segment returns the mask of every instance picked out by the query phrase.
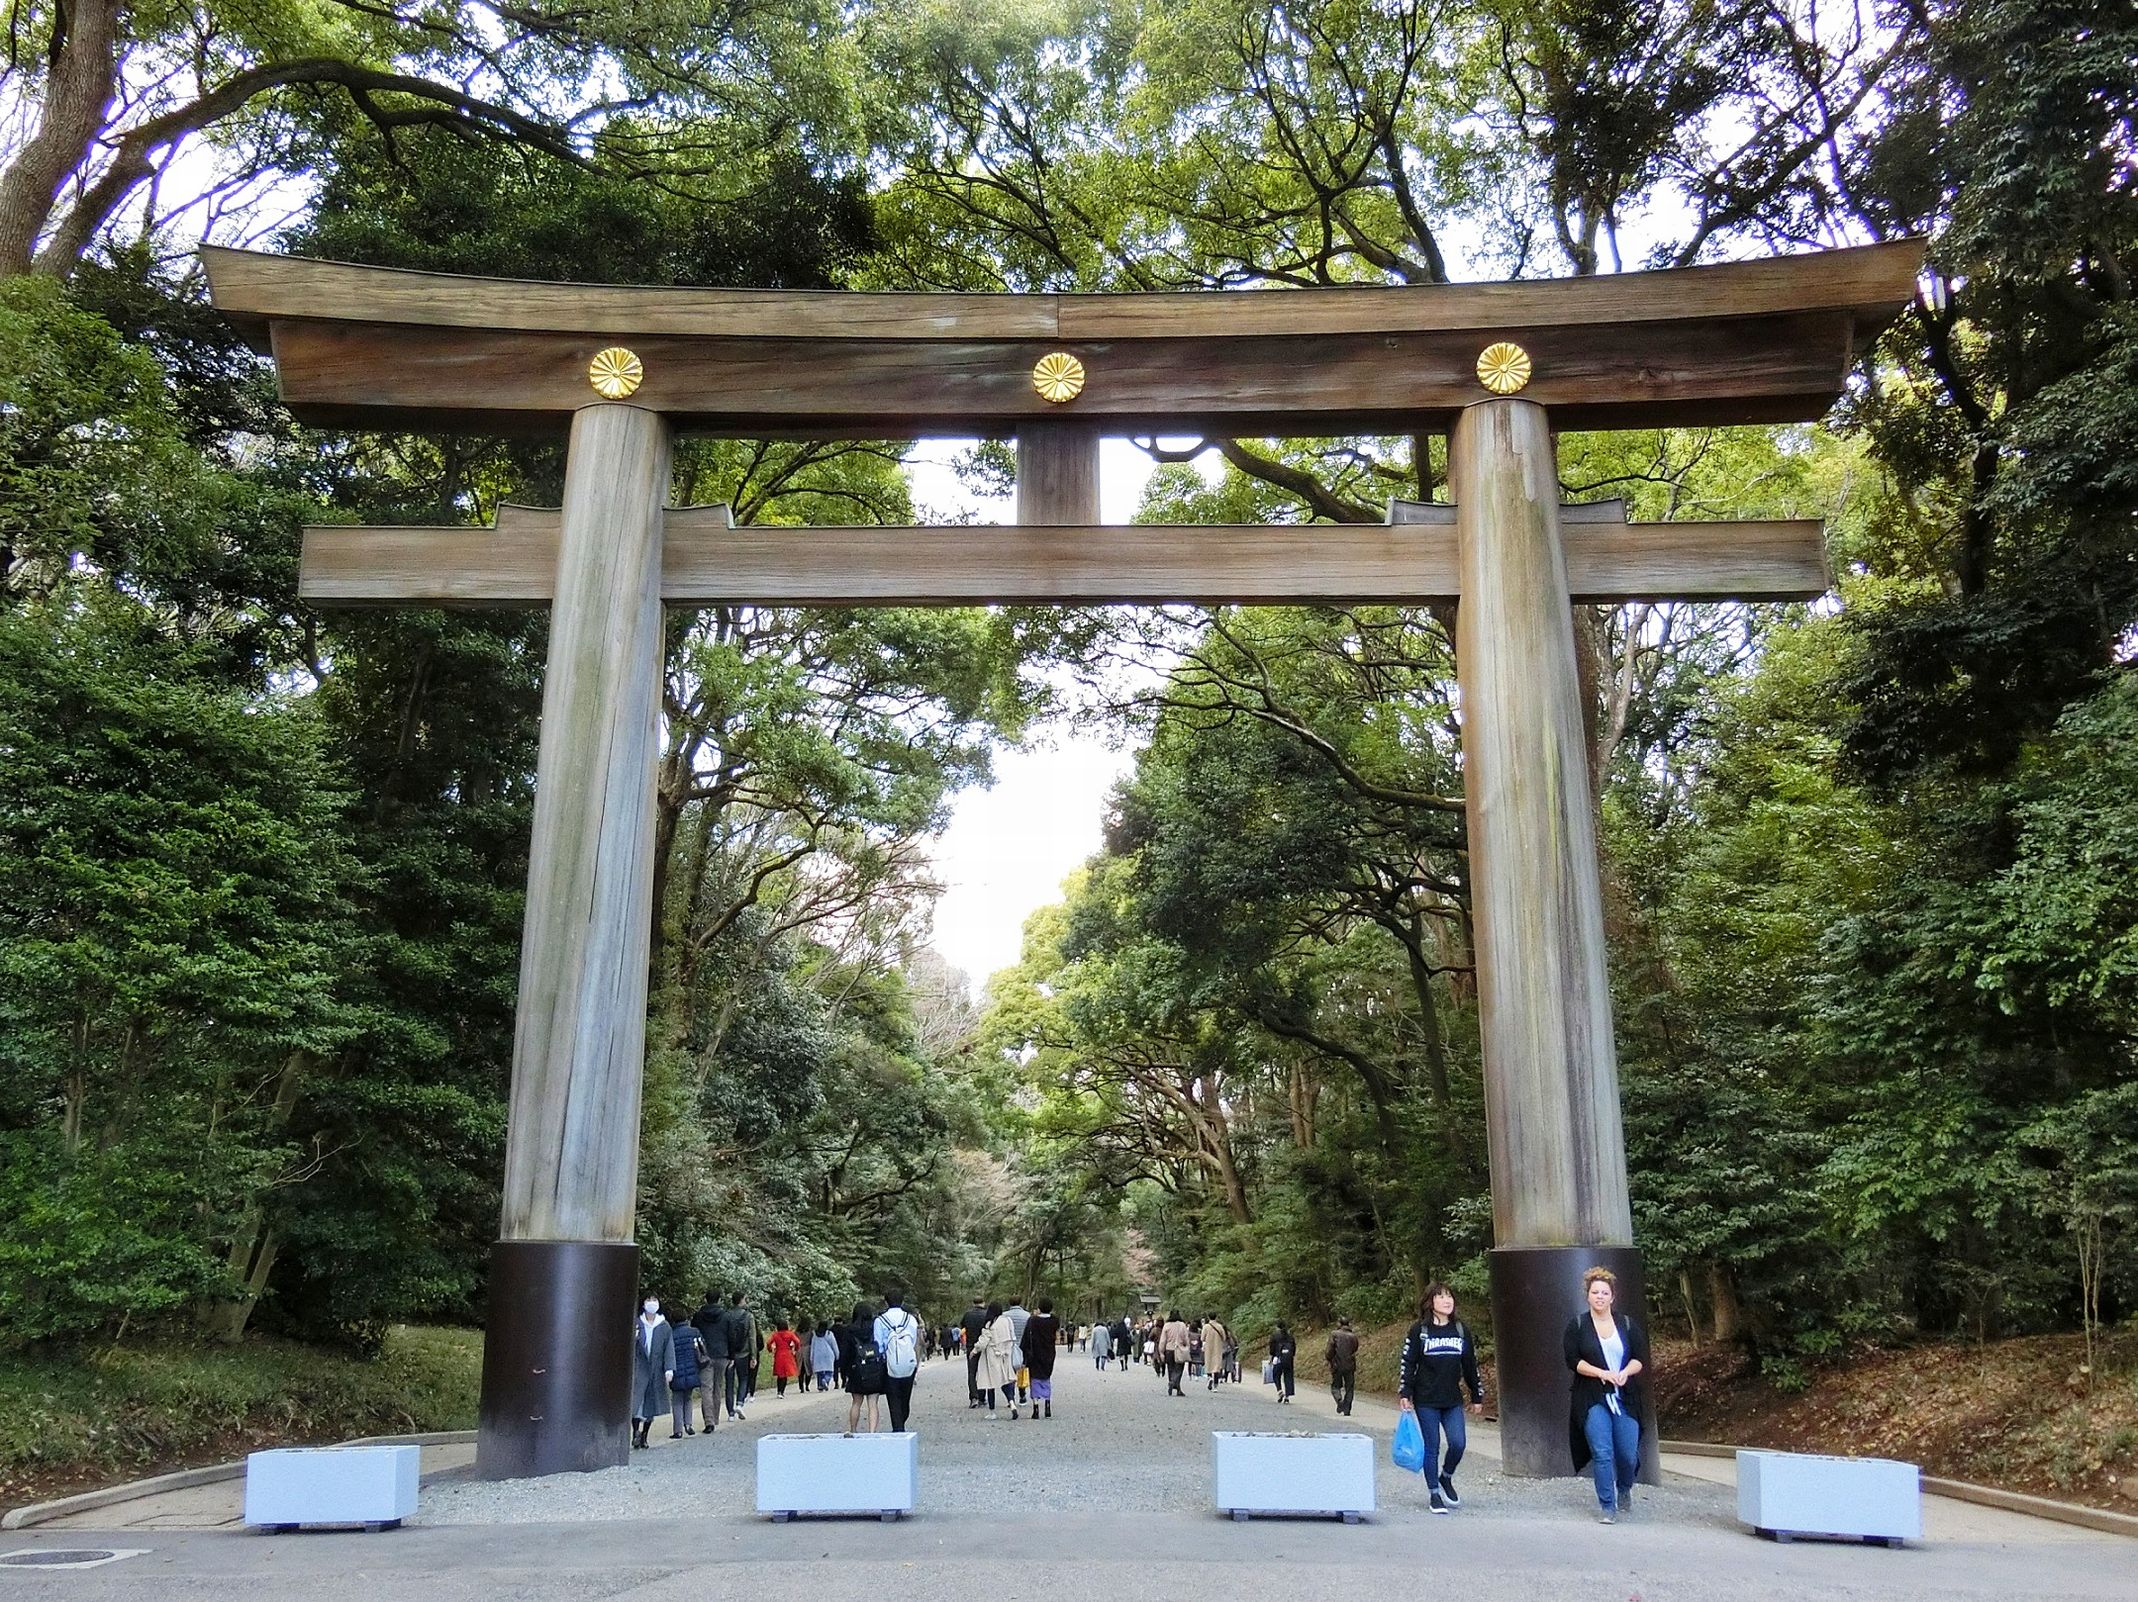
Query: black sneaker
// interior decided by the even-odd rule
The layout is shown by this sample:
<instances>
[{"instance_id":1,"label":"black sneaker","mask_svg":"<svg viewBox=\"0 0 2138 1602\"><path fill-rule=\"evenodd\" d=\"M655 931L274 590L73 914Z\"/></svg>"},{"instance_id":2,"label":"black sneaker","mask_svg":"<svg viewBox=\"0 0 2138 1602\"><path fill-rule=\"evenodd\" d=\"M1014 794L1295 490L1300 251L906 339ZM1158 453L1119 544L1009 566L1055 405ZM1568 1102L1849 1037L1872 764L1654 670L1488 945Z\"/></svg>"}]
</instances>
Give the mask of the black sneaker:
<instances>
[{"instance_id":1,"label":"black sneaker","mask_svg":"<svg viewBox=\"0 0 2138 1602\"><path fill-rule=\"evenodd\" d=\"M1450 1510L1441 1492L1436 1489L1430 1493L1429 1504L1430 1513L1441 1515L1447 1515Z\"/></svg>"},{"instance_id":2,"label":"black sneaker","mask_svg":"<svg viewBox=\"0 0 2138 1602\"><path fill-rule=\"evenodd\" d=\"M1453 1484L1451 1476L1442 1479L1441 1486L1442 1493L1446 1502L1450 1508L1461 1508L1461 1500Z\"/></svg>"}]
</instances>

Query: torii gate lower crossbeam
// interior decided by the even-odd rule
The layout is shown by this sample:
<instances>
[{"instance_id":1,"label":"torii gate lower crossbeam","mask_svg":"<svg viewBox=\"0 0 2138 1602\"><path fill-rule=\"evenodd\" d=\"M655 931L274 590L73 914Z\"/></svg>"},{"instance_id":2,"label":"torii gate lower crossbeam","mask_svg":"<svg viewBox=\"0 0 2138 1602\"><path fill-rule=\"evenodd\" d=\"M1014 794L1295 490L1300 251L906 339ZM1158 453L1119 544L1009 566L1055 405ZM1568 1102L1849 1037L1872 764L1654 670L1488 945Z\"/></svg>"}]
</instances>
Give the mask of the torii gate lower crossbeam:
<instances>
[{"instance_id":1,"label":"torii gate lower crossbeam","mask_svg":"<svg viewBox=\"0 0 2138 1602\"><path fill-rule=\"evenodd\" d=\"M1505 1469L1520 1476L1569 1473L1561 1334L1592 1262L1619 1273L1622 1310L1646 1316L1631 1224L1570 600L1676 595L1805 596L1824 587L1816 524L1628 525L1595 508L1560 508L1552 429L1813 419L1826 409L1870 336L1911 296L1921 246L1911 243L1779 261L1549 283L1177 296L853 296L511 284L205 251L216 302L276 355L285 400L309 422L444 429L571 428L564 506L557 518L527 511L484 531L311 530L301 589L323 603L554 604L514 1057L503 1217L491 1282L478 1467L489 1478L611 1466L627 1460L638 1114L644 1041L662 605L725 599L810 604L980 600L1458 600L1458 659L1495 1241L1491 1262ZM843 438L1005 431L1020 438L1022 530L911 530L896 552L856 551L857 530L730 530L724 513L665 508L671 428L713 433ZM1314 434L1448 430L1454 509L1398 505L1387 529L1132 530L1095 527L1099 433Z\"/></svg>"}]
</instances>

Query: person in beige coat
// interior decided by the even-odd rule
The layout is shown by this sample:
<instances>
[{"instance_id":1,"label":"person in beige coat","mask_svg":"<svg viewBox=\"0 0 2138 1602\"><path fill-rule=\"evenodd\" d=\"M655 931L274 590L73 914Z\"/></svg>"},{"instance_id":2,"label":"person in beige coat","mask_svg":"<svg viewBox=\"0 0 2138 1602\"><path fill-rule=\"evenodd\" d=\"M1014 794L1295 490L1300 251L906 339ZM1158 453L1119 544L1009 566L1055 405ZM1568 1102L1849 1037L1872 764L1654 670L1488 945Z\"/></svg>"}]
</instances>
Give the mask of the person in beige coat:
<instances>
[{"instance_id":1,"label":"person in beige coat","mask_svg":"<svg viewBox=\"0 0 2138 1602\"><path fill-rule=\"evenodd\" d=\"M1181 1384L1192 1342L1191 1333L1187 1324L1176 1311L1169 1314L1159 1336L1159 1353L1165 1365L1169 1395L1184 1395Z\"/></svg>"},{"instance_id":2,"label":"person in beige coat","mask_svg":"<svg viewBox=\"0 0 2138 1602\"><path fill-rule=\"evenodd\" d=\"M1007 1392L1012 1420L1018 1417L1015 1383L1019 1352L1019 1343L1015 1326L999 1301L987 1304L987 1320L975 1348L977 1356L977 1384L991 1420L996 1418L996 1392Z\"/></svg>"}]
</instances>

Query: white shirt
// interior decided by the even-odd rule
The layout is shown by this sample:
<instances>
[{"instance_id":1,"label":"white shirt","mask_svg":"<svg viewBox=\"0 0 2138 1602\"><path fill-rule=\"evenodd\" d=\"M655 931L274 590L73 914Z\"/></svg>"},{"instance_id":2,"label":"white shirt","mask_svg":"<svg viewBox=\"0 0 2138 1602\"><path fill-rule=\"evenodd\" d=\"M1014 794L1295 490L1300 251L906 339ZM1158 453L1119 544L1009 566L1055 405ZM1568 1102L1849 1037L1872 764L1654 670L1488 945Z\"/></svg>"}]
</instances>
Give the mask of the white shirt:
<instances>
[{"instance_id":1,"label":"white shirt","mask_svg":"<svg viewBox=\"0 0 2138 1602\"><path fill-rule=\"evenodd\" d=\"M1617 1371L1621 1369L1625 1360L1625 1342L1614 1321L1611 1334L1599 1337L1606 1370ZM1618 1390L1606 1384L1605 1403L1613 1414L1621 1413Z\"/></svg>"}]
</instances>

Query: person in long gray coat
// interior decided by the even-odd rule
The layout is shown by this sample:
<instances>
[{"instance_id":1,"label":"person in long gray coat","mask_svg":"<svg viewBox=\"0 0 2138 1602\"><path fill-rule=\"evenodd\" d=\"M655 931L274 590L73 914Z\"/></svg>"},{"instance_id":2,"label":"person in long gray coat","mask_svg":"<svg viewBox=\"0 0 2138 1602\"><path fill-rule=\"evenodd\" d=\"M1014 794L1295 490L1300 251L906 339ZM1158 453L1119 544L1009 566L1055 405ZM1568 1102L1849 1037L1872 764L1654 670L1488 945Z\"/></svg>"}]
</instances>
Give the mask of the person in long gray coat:
<instances>
[{"instance_id":1,"label":"person in long gray coat","mask_svg":"<svg viewBox=\"0 0 2138 1602\"><path fill-rule=\"evenodd\" d=\"M675 1372L673 1329L662 1315L659 1300L649 1296L642 1303L642 1314L633 1326L633 1448L648 1448L651 1421L669 1408L669 1387Z\"/></svg>"}]
</instances>

